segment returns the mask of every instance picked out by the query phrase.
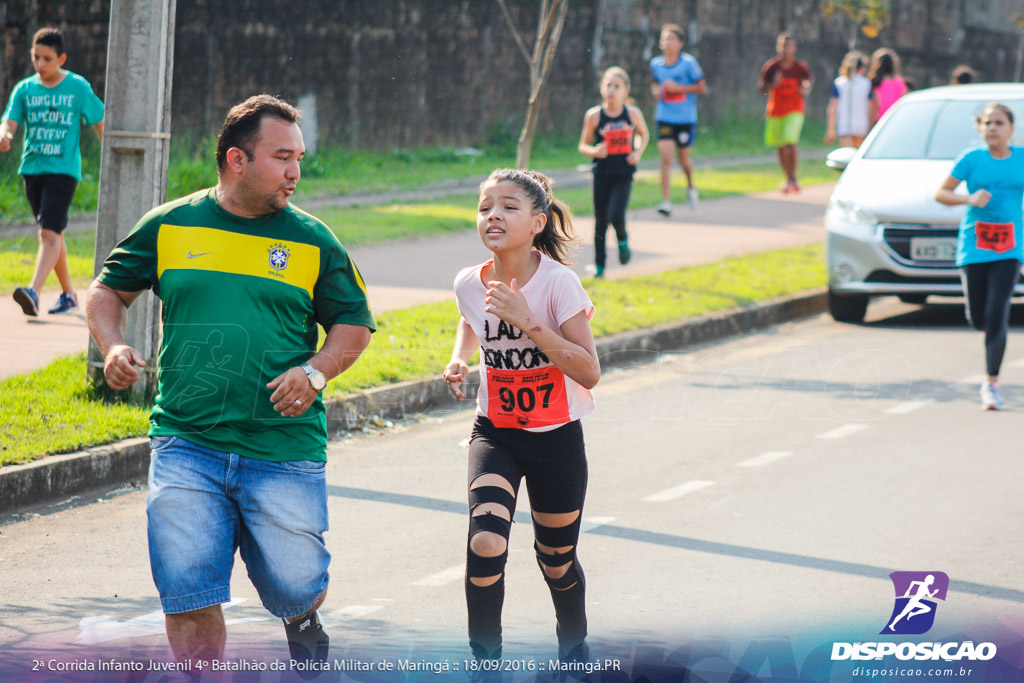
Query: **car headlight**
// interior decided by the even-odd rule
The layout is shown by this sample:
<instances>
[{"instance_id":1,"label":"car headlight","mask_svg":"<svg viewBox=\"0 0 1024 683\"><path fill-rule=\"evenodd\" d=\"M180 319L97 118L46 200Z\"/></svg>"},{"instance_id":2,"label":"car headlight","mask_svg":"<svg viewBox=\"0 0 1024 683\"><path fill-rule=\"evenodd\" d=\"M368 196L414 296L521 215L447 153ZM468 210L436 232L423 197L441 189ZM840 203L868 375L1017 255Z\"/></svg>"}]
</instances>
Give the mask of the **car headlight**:
<instances>
[{"instance_id":1,"label":"car headlight","mask_svg":"<svg viewBox=\"0 0 1024 683\"><path fill-rule=\"evenodd\" d=\"M839 218L845 222L869 225L874 225L878 222L876 216L858 203L852 200L833 198L830 203L829 210L838 213Z\"/></svg>"}]
</instances>

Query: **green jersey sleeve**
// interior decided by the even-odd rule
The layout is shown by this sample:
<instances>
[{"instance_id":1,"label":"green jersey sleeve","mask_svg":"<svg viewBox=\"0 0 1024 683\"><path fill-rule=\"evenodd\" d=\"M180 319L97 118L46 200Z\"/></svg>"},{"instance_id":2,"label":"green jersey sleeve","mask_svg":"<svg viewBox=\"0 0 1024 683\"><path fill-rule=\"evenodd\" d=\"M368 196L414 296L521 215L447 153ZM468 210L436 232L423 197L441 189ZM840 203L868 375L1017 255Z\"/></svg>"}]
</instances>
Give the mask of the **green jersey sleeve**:
<instances>
[{"instance_id":1,"label":"green jersey sleeve","mask_svg":"<svg viewBox=\"0 0 1024 683\"><path fill-rule=\"evenodd\" d=\"M158 281L157 270L157 240L163 215L147 215L140 220L129 234L117 244L105 261L103 268L97 279L102 284L119 291L135 292L155 287Z\"/></svg>"},{"instance_id":2,"label":"green jersey sleeve","mask_svg":"<svg viewBox=\"0 0 1024 683\"><path fill-rule=\"evenodd\" d=\"M364 326L375 332L375 322L369 307L365 284L355 264L335 236L326 230L327 234L321 245L321 269L314 291L314 307L317 322L327 331L337 323Z\"/></svg>"}]
</instances>

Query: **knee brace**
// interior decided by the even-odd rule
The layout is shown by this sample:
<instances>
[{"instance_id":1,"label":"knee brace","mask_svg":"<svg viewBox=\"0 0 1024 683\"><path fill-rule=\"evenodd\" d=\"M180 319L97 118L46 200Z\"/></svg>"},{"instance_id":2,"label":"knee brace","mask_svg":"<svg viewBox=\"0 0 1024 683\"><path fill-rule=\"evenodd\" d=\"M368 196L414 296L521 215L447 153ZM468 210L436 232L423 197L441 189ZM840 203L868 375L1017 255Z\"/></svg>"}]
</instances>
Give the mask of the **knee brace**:
<instances>
[{"instance_id":1,"label":"knee brace","mask_svg":"<svg viewBox=\"0 0 1024 683\"><path fill-rule=\"evenodd\" d=\"M469 537L467 543L467 577L486 577L503 573L508 555L508 542L512 522L490 512L482 514L474 514L475 510L484 503L495 503L503 506L511 519L515 505L515 498L506 490L497 486L483 486L469 491L470 505ZM505 539L506 547L505 552L493 557L486 557L475 554L468 546L473 537L480 532L491 532Z\"/></svg>"},{"instance_id":2,"label":"knee brace","mask_svg":"<svg viewBox=\"0 0 1024 683\"><path fill-rule=\"evenodd\" d=\"M550 527L535 523L535 529L536 541L534 545L538 563L542 570L545 580L552 589L563 591L578 583L582 591L584 578L579 565L576 552L582 518L582 513L573 523L560 527ZM563 576L556 578L549 576L543 567L557 568L567 564L571 564ZM572 546L568 552L560 553L546 553L539 550L538 543L554 548Z\"/></svg>"}]
</instances>

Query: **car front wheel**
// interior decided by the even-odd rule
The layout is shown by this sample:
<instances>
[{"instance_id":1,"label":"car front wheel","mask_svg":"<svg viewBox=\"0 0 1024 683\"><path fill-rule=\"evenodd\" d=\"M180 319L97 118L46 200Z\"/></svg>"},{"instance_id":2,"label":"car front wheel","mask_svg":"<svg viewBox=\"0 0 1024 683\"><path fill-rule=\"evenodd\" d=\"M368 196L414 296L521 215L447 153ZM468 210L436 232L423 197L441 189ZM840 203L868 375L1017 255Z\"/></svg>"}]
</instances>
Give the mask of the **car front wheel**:
<instances>
[{"instance_id":1,"label":"car front wheel","mask_svg":"<svg viewBox=\"0 0 1024 683\"><path fill-rule=\"evenodd\" d=\"M847 323L862 323L865 317L869 298L867 295L856 294L852 295L838 295L830 288L828 292L828 300L829 312L835 321Z\"/></svg>"}]
</instances>

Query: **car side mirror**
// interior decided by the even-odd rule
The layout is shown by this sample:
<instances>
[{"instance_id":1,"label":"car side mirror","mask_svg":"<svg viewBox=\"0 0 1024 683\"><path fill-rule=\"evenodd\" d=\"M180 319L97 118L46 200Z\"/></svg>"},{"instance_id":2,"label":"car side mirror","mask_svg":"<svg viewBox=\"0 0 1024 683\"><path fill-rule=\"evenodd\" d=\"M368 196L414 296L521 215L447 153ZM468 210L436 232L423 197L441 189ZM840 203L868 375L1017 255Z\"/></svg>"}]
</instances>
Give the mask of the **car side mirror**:
<instances>
[{"instance_id":1,"label":"car side mirror","mask_svg":"<svg viewBox=\"0 0 1024 683\"><path fill-rule=\"evenodd\" d=\"M857 152L857 148L851 147L841 147L830 152L826 157L825 164L829 167L841 171L845 169Z\"/></svg>"}]
</instances>

